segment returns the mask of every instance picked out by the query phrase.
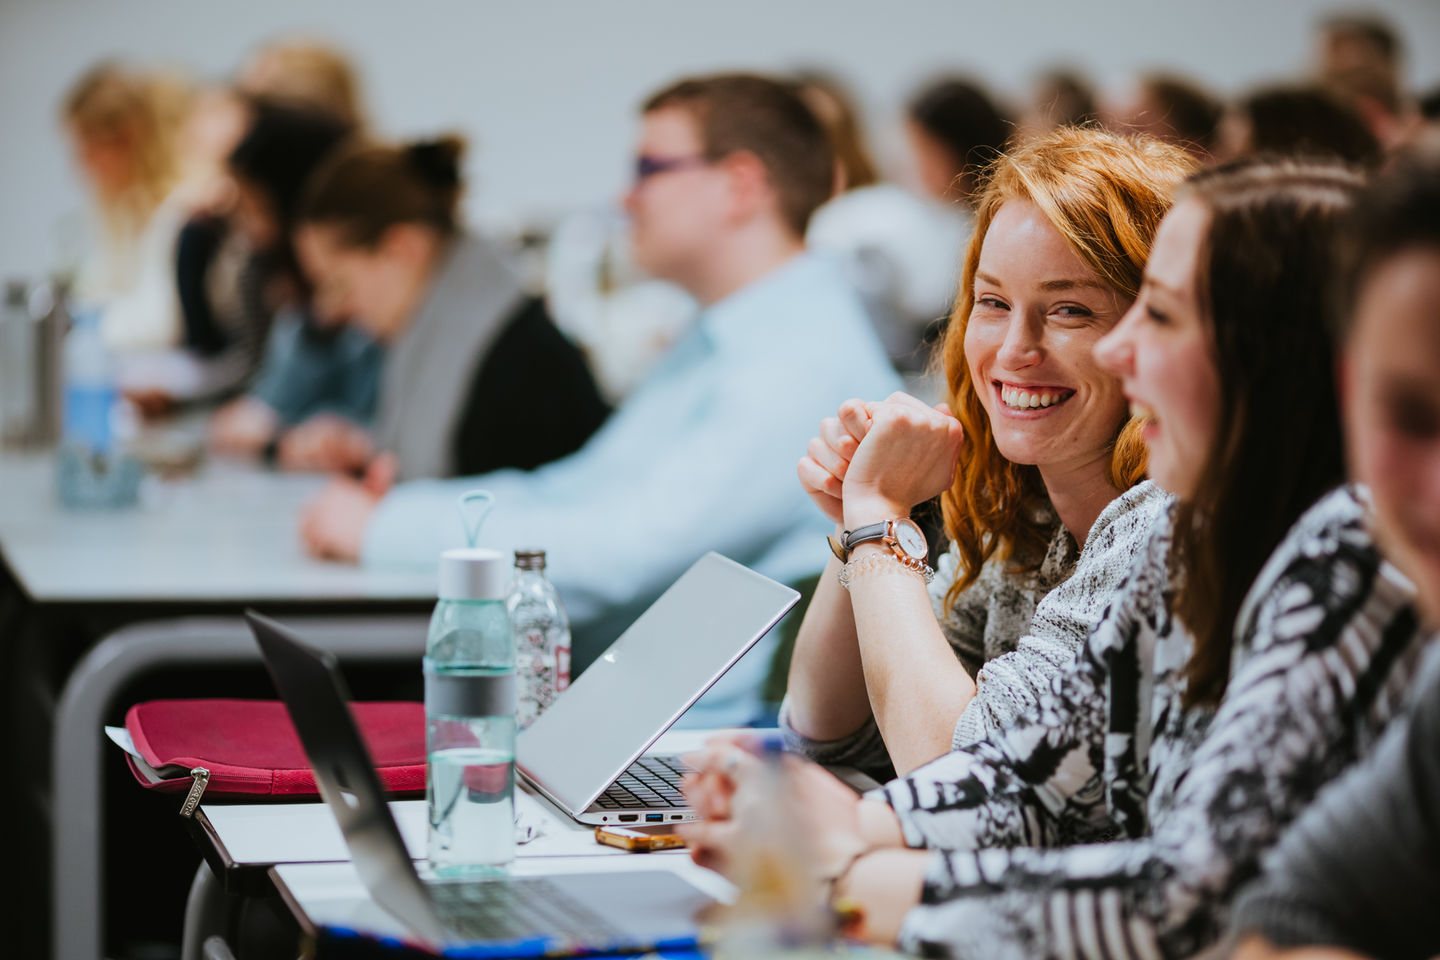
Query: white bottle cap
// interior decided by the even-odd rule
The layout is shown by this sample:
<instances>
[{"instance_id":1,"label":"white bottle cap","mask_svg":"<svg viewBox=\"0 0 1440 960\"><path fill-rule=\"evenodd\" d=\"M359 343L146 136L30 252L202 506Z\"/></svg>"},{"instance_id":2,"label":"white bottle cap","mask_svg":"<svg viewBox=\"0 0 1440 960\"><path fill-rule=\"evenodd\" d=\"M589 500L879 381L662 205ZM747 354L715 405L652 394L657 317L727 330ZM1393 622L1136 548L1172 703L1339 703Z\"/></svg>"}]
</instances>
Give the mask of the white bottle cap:
<instances>
[{"instance_id":1,"label":"white bottle cap","mask_svg":"<svg viewBox=\"0 0 1440 960\"><path fill-rule=\"evenodd\" d=\"M438 599L470 601L505 599L509 594L512 572L506 557L496 550L481 548L458 548L444 551L440 559Z\"/></svg>"}]
</instances>

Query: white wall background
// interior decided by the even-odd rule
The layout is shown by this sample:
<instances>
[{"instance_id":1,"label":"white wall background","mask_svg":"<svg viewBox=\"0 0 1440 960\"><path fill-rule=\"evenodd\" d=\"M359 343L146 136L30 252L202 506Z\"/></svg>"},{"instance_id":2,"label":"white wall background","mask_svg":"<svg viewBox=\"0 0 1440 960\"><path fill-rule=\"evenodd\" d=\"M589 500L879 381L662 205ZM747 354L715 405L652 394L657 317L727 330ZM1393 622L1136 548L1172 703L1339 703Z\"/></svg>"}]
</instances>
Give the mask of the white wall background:
<instances>
[{"instance_id":1,"label":"white wall background","mask_svg":"<svg viewBox=\"0 0 1440 960\"><path fill-rule=\"evenodd\" d=\"M626 178L635 107L647 92L680 74L726 68L784 69L800 65L824 65L846 76L863 100L872 136L887 159L898 158L896 113L914 86L939 70L958 69L982 78L1001 94L1021 97L1031 76L1052 64L1075 66L1112 91L1140 70L1164 68L1187 74L1229 94L1263 81L1296 76L1309 66L1315 19L1340 7L1345 0L911 0L457 0L190 0L0 0L0 276L38 272L61 262L83 200L56 122L56 107L68 84L95 59L110 56L180 65L203 77L224 77L260 42L292 31L329 39L351 52L362 67L373 117L381 131L401 137L457 128L472 139L470 213L483 222L516 223L602 202L620 191ZM1407 37L1409 81L1426 89L1440 82L1440 0L1370 0L1366 6L1389 17Z\"/></svg>"}]
</instances>

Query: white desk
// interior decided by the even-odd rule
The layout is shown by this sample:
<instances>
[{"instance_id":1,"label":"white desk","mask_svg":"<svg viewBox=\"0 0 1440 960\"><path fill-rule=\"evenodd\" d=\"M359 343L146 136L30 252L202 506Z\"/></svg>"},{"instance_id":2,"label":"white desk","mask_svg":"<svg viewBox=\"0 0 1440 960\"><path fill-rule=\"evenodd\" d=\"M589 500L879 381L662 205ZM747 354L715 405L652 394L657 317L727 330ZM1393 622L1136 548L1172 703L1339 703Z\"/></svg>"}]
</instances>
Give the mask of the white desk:
<instances>
[{"instance_id":1,"label":"white desk","mask_svg":"<svg viewBox=\"0 0 1440 960\"><path fill-rule=\"evenodd\" d=\"M305 554L297 531L300 508L326 483L324 476L273 473L249 464L210 459L195 475L169 483L149 482L140 506L118 511L72 511L61 508L55 494L53 457L49 454L6 455L0 458L0 551L25 593L38 603L250 603L272 601L398 601L434 599L434 571L401 570L379 571L315 560Z\"/></svg>"},{"instance_id":2,"label":"white desk","mask_svg":"<svg viewBox=\"0 0 1440 960\"><path fill-rule=\"evenodd\" d=\"M375 657L416 656L435 593L434 571L377 571L319 561L306 557L298 535L298 511L326 482L322 476L278 474L246 463L210 459L193 475L170 483L148 480L139 506L119 511L68 511L57 502L53 452L18 455L8 451L0 455L0 555L14 585L0 596L0 640L5 658L3 739L17 751L17 766L27 778L15 791L20 838L15 856L37 880L22 909L36 913L65 902L72 910L52 912L52 953L67 960L97 960L100 953L99 823L100 728L120 691L145 671L207 662L218 668L259 661L244 630L226 632L202 623L182 629L124 627L137 621L207 613L235 614L250 604L284 615L316 613L374 618L374 613L412 613L419 625L410 631L397 627L359 651L341 635L332 649ZM55 817L68 824L62 832L51 827Z\"/></svg>"},{"instance_id":3,"label":"white desk","mask_svg":"<svg viewBox=\"0 0 1440 960\"><path fill-rule=\"evenodd\" d=\"M303 928L337 926L364 930L384 936L401 936L405 932L396 920L372 902L351 863L337 824L324 803L225 805L201 806L206 837L229 867L256 870L272 865L269 876ZM720 901L732 900L735 888L717 874L696 866L682 850L637 855L595 843L592 826L577 823L540 796L522 787L516 794L517 810L525 823L538 827L538 837L516 848L516 876L658 868L675 872ZM419 799L392 801L390 806L412 859L423 860L426 840L425 801ZM215 891L192 896L186 934L187 955L193 955L206 934L206 912L213 908L200 902ZM681 753L698 748L714 731L669 731L656 743L656 751Z\"/></svg>"},{"instance_id":4,"label":"white desk","mask_svg":"<svg viewBox=\"0 0 1440 960\"><path fill-rule=\"evenodd\" d=\"M349 861L349 854L335 819L323 801L297 803L201 804L199 810L207 826L206 832L227 865L239 869L293 863ZM617 848L602 846L593 839L593 826L578 823L517 779L516 803L518 816L539 828L538 838L517 847L517 854L524 858L558 856L634 857ZM419 861L425 858L426 834L425 803L423 799L393 800L389 804L412 859ZM652 752L681 755L699 749L717 730L669 730L653 745ZM763 735L779 732L772 730L748 730L744 733Z\"/></svg>"}]
</instances>

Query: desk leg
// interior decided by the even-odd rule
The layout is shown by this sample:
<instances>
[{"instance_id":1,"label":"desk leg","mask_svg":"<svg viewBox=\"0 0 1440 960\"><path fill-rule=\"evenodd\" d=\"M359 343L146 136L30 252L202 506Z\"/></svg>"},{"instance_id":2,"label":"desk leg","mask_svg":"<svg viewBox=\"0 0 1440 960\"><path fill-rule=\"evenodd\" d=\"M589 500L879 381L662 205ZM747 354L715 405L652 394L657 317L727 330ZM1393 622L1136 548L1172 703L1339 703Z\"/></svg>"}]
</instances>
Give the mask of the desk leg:
<instances>
[{"instance_id":1,"label":"desk leg","mask_svg":"<svg viewBox=\"0 0 1440 960\"><path fill-rule=\"evenodd\" d=\"M217 938L224 947L222 936L226 929L227 899L222 886L206 862L202 861L198 868L187 899L182 944L181 960L205 960L210 954L208 940Z\"/></svg>"}]
</instances>

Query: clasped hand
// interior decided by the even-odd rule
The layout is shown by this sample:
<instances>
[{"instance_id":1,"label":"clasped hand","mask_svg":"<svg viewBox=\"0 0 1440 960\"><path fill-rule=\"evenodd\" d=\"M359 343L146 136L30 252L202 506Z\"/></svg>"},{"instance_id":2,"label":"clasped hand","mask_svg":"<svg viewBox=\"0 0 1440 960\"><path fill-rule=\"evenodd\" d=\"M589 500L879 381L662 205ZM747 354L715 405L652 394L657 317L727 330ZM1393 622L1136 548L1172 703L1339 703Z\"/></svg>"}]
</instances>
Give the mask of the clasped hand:
<instances>
[{"instance_id":1,"label":"clasped hand","mask_svg":"<svg viewBox=\"0 0 1440 960\"><path fill-rule=\"evenodd\" d=\"M836 416L824 419L796 469L806 493L831 520L848 528L907 515L915 505L930 499L951 487L964 438L963 428L944 403L932 408L911 395L898 391L882 402L846 401Z\"/></svg>"},{"instance_id":2,"label":"clasped hand","mask_svg":"<svg viewBox=\"0 0 1440 960\"><path fill-rule=\"evenodd\" d=\"M702 820L680 826L693 861L735 879L745 866L736 862L754 838L773 835L776 817L784 818L783 827L805 835L792 837L798 849L805 851L817 888L869 848L860 821L860 798L847 786L817 764L792 754L766 759L755 755L755 738L741 734L723 734L712 738L701 752L685 758L690 770L683 782L684 793ZM780 762L778 783L765 765Z\"/></svg>"}]
</instances>

